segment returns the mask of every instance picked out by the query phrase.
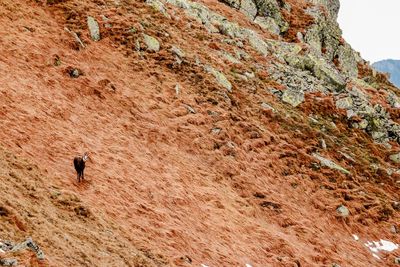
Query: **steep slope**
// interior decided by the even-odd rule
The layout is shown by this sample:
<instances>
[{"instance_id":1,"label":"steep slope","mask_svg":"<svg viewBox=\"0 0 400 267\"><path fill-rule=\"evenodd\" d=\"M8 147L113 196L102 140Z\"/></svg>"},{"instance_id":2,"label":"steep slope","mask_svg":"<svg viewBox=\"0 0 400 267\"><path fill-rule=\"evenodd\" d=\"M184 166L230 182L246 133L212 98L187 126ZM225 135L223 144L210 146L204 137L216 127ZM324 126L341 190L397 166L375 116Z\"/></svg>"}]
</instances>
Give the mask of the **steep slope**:
<instances>
[{"instance_id":1,"label":"steep slope","mask_svg":"<svg viewBox=\"0 0 400 267\"><path fill-rule=\"evenodd\" d=\"M48 257L47 265L58 266L244 266L316 266L338 264L345 266L390 266L398 252L372 254L364 243L382 238L400 244L398 233L399 207L397 163L388 160L399 150L396 128L398 113L396 90L381 76L375 74L339 36L334 20L336 10L300 1L265 1L270 5L256 7L256 14L268 21L267 27L262 27L245 13L256 5L248 2L249 8L234 7L215 1L148 1L40 1L2 0L0 38L0 97L1 144L5 147L1 159L3 192L8 192L18 204L7 203L8 195L2 195L2 206L12 214L1 219L0 239L21 239L28 234L34 238ZM85 182L77 184L71 158L85 150L91 151L92 161L88 163ZM100 24L101 41L91 41L87 27L87 16L93 16ZM341 171L329 168L321 156L340 164ZM344 219L335 210L343 204L351 211ZM80 47L71 33L76 32L85 47ZM351 234L357 234L361 240L355 241Z\"/></svg>"},{"instance_id":2,"label":"steep slope","mask_svg":"<svg viewBox=\"0 0 400 267\"><path fill-rule=\"evenodd\" d=\"M398 87L400 87L400 60L395 60L390 59L386 60L383 60L376 62L372 64L373 68L380 72L389 73L391 82Z\"/></svg>"}]
</instances>

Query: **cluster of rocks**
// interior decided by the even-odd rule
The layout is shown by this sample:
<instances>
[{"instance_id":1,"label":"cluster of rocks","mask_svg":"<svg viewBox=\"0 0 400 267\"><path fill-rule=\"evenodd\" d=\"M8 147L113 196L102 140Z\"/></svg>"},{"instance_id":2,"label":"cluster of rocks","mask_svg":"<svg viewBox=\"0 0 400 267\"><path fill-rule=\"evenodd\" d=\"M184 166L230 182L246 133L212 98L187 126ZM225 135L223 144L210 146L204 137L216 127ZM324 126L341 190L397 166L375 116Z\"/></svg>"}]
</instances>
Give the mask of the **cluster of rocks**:
<instances>
[{"instance_id":1,"label":"cluster of rocks","mask_svg":"<svg viewBox=\"0 0 400 267\"><path fill-rule=\"evenodd\" d=\"M337 96L336 105L337 108L346 110L348 120L358 115L361 121L352 123L354 127L364 130L371 135L372 138L377 142L382 143L386 143L390 140L394 140L400 143L400 126L392 120L390 119L390 115L380 104L372 105L370 102L368 96L355 86L350 89L345 91ZM397 106L398 104L397 99L393 99L396 96L392 96L393 106Z\"/></svg>"},{"instance_id":2,"label":"cluster of rocks","mask_svg":"<svg viewBox=\"0 0 400 267\"><path fill-rule=\"evenodd\" d=\"M9 241L1 241L0 243L0 256L4 256L1 254L16 253L20 251L28 249L34 252L35 253L38 260L44 260L45 256L43 252L37 244L29 237L24 241L20 243L14 244L13 242ZM18 260L13 258L5 258L1 257L0 260L0 266L17 266L18 264Z\"/></svg>"},{"instance_id":3,"label":"cluster of rocks","mask_svg":"<svg viewBox=\"0 0 400 267\"><path fill-rule=\"evenodd\" d=\"M186 0L148 0L147 3L155 9L169 17L166 4L171 4L185 10L187 15L204 25L205 29L211 33L219 33L229 38L231 44L241 47L242 41L248 43L254 50L263 55L270 55L276 58L275 62L268 67L268 71L273 79L286 86L286 91L277 93L281 100L295 107L303 103L305 93L319 91L325 93L331 92L337 96L336 101L337 108L346 110L349 119L355 116L361 117L361 122L356 122L354 126L364 130L370 134L376 142L387 143L390 139L400 141L400 126L393 122L387 112L379 105L372 106L368 98L358 88L346 89L348 81L361 81L356 78L358 74L357 64L364 62L360 57L341 37L341 31L336 20L339 7L339 0L313 0L314 6L310 7L305 11L314 19L314 23L301 35L299 40L302 44L285 42L281 39L275 40L264 38L252 29L241 27L235 22L230 21L225 17L211 10L203 4ZM271 0L221 0L226 4L241 11L252 21L265 23L265 28L279 35L287 30L288 22L285 22L281 12L285 9L290 10L290 6L281 1ZM219 84L231 92L233 87L231 83L222 72L213 68L209 63L202 65L205 70L213 75ZM143 35L148 51L158 51L160 46L157 40L151 36ZM387 101L394 107L400 107L400 102L396 95L390 94ZM240 59L222 51L222 56L232 63L240 64ZM335 59L340 63L337 67L332 63Z\"/></svg>"}]
</instances>

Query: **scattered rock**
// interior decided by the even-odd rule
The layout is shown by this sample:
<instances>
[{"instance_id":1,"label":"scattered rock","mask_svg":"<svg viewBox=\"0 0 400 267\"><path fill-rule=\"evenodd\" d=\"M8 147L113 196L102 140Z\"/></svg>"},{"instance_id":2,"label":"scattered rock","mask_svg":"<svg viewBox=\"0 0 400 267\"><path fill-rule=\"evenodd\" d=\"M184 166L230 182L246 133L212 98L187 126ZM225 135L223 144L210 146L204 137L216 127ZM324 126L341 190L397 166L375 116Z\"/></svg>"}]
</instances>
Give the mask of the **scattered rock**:
<instances>
[{"instance_id":1,"label":"scattered rock","mask_svg":"<svg viewBox=\"0 0 400 267\"><path fill-rule=\"evenodd\" d=\"M264 201L260 203L260 206L266 208L268 208L274 210L279 210L281 209L281 205L279 204L268 201Z\"/></svg>"},{"instance_id":2,"label":"scattered rock","mask_svg":"<svg viewBox=\"0 0 400 267\"><path fill-rule=\"evenodd\" d=\"M85 45L84 44L76 33L72 31L67 28L64 28L66 32L67 31L70 35L71 34L75 41L78 46L78 47L83 48L85 48Z\"/></svg>"},{"instance_id":3,"label":"scattered rock","mask_svg":"<svg viewBox=\"0 0 400 267\"><path fill-rule=\"evenodd\" d=\"M396 211L400 211L400 202L396 201L395 201L391 203L393 204L392 205L393 209L398 210Z\"/></svg>"},{"instance_id":4,"label":"scattered rock","mask_svg":"<svg viewBox=\"0 0 400 267\"><path fill-rule=\"evenodd\" d=\"M341 99L340 99L336 101L336 107L340 109L344 109L348 110L352 108L353 108L353 101L351 97L346 97Z\"/></svg>"},{"instance_id":5,"label":"scattered rock","mask_svg":"<svg viewBox=\"0 0 400 267\"><path fill-rule=\"evenodd\" d=\"M4 259L0 259L0 266L16 266L18 265L18 261L15 259L14 259L2 258Z\"/></svg>"},{"instance_id":6,"label":"scattered rock","mask_svg":"<svg viewBox=\"0 0 400 267\"><path fill-rule=\"evenodd\" d=\"M152 52L158 52L160 49L160 45L159 41L155 38L146 34L143 34L144 42L147 48L147 51Z\"/></svg>"},{"instance_id":7,"label":"scattered rock","mask_svg":"<svg viewBox=\"0 0 400 267\"><path fill-rule=\"evenodd\" d=\"M69 67L68 66L67 71L70 76L70 77L75 78L77 78L83 74L83 73L80 69Z\"/></svg>"},{"instance_id":8,"label":"scattered rock","mask_svg":"<svg viewBox=\"0 0 400 267\"><path fill-rule=\"evenodd\" d=\"M89 29L90 35L93 41L99 41L100 39L100 31L98 23L93 17L89 16L87 18L87 24Z\"/></svg>"},{"instance_id":9,"label":"scattered rock","mask_svg":"<svg viewBox=\"0 0 400 267\"><path fill-rule=\"evenodd\" d=\"M147 4L153 8L155 10L163 14L165 17L170 18L170 15L168 13L166 8L162 2L158 0L146 0L146 4Z\"/></svg>"},{"instance_id":10,"label":"scattered rock","mask_svg":"<svg viewBox=\"0 0 400 267\"><path fill-rule=\"evenodd\" d=\"M320 141L320 145L322 149L326 150L327 148L327 147L326 143L324 139L321 139Z\"/></svg>"},{"instance_id":11,"label":"scattered rock","mask_svg":"<svg viewBox=\"0 0 400 267\"><path fill-rule=\"evenodd\" d=\"M280 33L280 29L279 27L274 20L270 17L261 17L259 16L255 18L254 23L258 24L260 27L276 35L279 35Z\"/></svg>"},{"instance_id":12,"label":"scattered rock","mask_svg":"<svg viewBox=\"0 0 400 267\"><path fill-rule=\"evenodd\" d=\"M213 127L215 128L212 128L211 132L214 134L219 134L220 133L222 129L218 127Z\"/></svg>"},{"instance_id":13,"label":"scattered rock","mask_svg":"<svg viewBox=\"0 0 400 267\"><path fill-rule=\"evenodd\" d=\"M185 57L185 53L179 48L175 46L172 46L171 49L171 53L175 55L181 59L184 59Z\"/></svg>"},{"instance_id":14,"label":"scattered rock","mask_svg":"<svg viewBox=\"0 0 400 267\"><path fill-rule=\"evenodd\" d=\"M345 218L349 216L349 211L347 207L343 205L340 205L336 210L337 214L341 217Z\"/></svg>"},{"instance_id":15,"label":"scattered rock","mask_svg":"<svg viewBox=\"0 0 400 267\"><path fill-rule=\"evenodd\" d=\"M141 46L139 40L135 40L135 49L136 51L140 51L141 50Z\"/></svg>"},{"instance_id":16,"label":"scattered rock","mask_svg":"<svg viewBox=\"0 0 400 267\"><path fill-rule=\"evenodd\" d=\"M394 263L400 265L400 257L398 257L394 259Z\"/></svg>"},{"instance_id":17,"label":"scattered rock","mask_svg":"<svg viewBox=\"0 0 400 267\"><path fill-rule=\"evenodd\" d=\"M397 225L392 225L390 228L391 233L395 234L399 233L399 229L398 229Z\"/></svg>"},{"instance_id":18,"label":"scattered rock","mask_svg":"<svg viewBox=\"0 0 400 267\"><path fill-rule=\"evenodd\" d=\"M255 192L257 193L254 193L254 197L262 199L266 197L265 194L259 192Z\"/></svg>"},{"instance_id":19,"label":"scattered rock","mask_svg":"<svg viewBox=\"0 0 400 267\"><path fill-rule=\"evenodd\" d=\"M301 104L304 100L304 92L300 90L296 90L289 88L283 92L282 99L282 101L291 105L294 107L296 107Z\"/></svg>"},{"instance_id":20,"label":"scattered rock","mask_svg":"<svg viewBox=\"0 0 400 267\"><path fill-rule=\"evenodd\" d=\"M181 89L180 90L180 85L178 84L176 84L175 89L175 96L178 97L180 93Z\"/></svg>"},{"instance_id":21,"label":"scattered rock","mask_svg":"<svg viewBox=\"0 0 400 267\"><path fill-rule=\"evenodd\" d=\"M43 252L35 242L29 237L27 240L14 246L11 251L12 252L17 252L21 250L28 249L32 250L36 255L37 259L42 260L46 259Z\"/></svg>"},{"instance_id":22,"label":"scattered rock","mask_svg":"<svg viewBox=\"0 0 400 267\"><path fill-rule=\"evenodd\" d=\"M262 102L261 105L262 108L266 110L270 110L274 112L275 112L275 110L272 106L265 102Z\"/></svg>"},{"instance_id":23,"label":"scattered rock","mask_svg":"<svg viewBox=\"0 0 400 267\"><path fill-rule=\"evenodd\" d=\"M196 114L196 112L194 108L189 105L184 104L185 108L187 109L189 113Z\"/></svg>"},{"instance_id":24,"label":"scattered rock","mask_svg":"<svg viewBox=\"0 0 400 267\"><path fill-rule=\"evenodd\" d=\"M345 174L350 174L350 172L332 161L323 157L317 153L312 154L312 156L319 160L322 166L325 166L332 169L337 170Z\"/></svg>"},{"instance_id":25,"label":"scattered rock","mask_svg":"<svg viewBox=\"0 0 400 267\"><path fill-rule=\"evenodd\" d=\"M228 79L226 78L224 74L220 72L209 66L205 66L205 70L210 73L213 74L219 84L228 90L228 92L232 92L232 86Z\"/></svg>"},{"instance_id":26,"label":"scattered rock","mask_svg":"<svg viewBox=\"0 0 400 267\"><path fill-rule=\"evenodd\" d=\"M341 267L339 264L335 263L333 263L331 267Z\"/></svg>"},{"instance_id":27,"label":"scattered rock","mask_svg":"<svg viewBox=\"0 0 400 267\"><path fill-rule=\"evenodd\" d=\"M391 160L396 163L400 163L400 153L396 153L398 154L394 154L389 156L390 160Z\"/></svg>"},{"instance_id":28,"label":"scattered rock","mask_svg":"<svg viewBox=\"0 0 400 267\"><path fill-rule=\"evenodd\" d=\"M239 8L242 13L243 13L252 20L253 20L257 13L257 9L256 5L253 0L241 0L240 3L240 8Z\"/></svg>"}]
</instances>

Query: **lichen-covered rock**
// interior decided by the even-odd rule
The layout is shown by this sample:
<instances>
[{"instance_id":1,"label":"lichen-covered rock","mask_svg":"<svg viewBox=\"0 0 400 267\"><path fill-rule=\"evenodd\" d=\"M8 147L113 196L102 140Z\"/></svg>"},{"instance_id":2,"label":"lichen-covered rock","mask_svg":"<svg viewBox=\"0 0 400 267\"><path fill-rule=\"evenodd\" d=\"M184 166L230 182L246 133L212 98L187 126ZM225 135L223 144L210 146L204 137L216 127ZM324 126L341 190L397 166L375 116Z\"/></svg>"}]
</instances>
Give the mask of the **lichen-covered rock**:
<instances>
[{"instance_id":1,"label":"lichen-covered rock","mask_svg":"<svg viewBox=\"0 0 400 267\"><path fill-rule=\"evenodd\" d=\"M256 6L258 11L256 15L263 17L269 17L273 19L279 27L281 32L285 32L288 28L288 23L284 20L280 10L280 6L276 0L254 0Z\"/></svg>"},{"instance_id":2,"label":"lichen-covered rock","mask_svg":"<svg viewBox=\"0 0 400 267\"><path fill-rule=\"evenodd\" d=\"M396 153L398 154L394 154L389 156L390 160L391 160L396 163L400 163L400 153Z\"/></svg>"},{"instance_id":3,"label":"lichen-covered rock","mask_svg":"<svg viewBox=\"0 0 400 267\"><path fill-rule=\"evenodd\" d=\"M210 73L213 74L219 84L228 90L228 92L232 92L232 85L222 72L220 72L216 70L210 66L205 66L205 70Z\"/></svg>"},{"instance_id":4,"label":"lichen-covered rock","mask_svg":"<svg viewBox=\"0 0 400 267\"><path fill-rule=\"evenodd\" d=\"M159 0L146 0L146 4L147 4L153 8L155 10L163 14L165 17L170 18L170 15L168 13L166 8L163 3Z\"/></svg>"},{"instance_id":5,"label":"lichen-covered rock","mask_svg":"<svg viewBox=\"0 0 400 267\"><path fill-rule=\"evenodd\" d=\"M97 41L101 40L100 39L100 31L98 23L93 17L89 16L87 18L87 23L90 35L92 39L92 40Z\"/></svg>"},{"instance_id":6,"label":"lichen-covered rock","mask_svg":"<svg viewBox=\"0 0 400 267\"><path fill-rule=\"evenodd\" d=\"M158 52L160 49L160 45L159 41L155 38L146 34L143 34L143 36L144 42L147 48L147 51L152 52Z\"/></svg>"},{"instance_id":7,"label":"lichen-covered rock","mask_svg":"<svg viewBox=\"0 0 400 267\"><path fill-rule=\"evenodd\" d=\"M350 213L347 207L343 205L341 205L336 209L336 213L337 212L339 216L344 218L348 217Z\"/></svg>"},{"instance_id":8,"label":"lichen-covered rock","mask_svg":"<svg viewBox=\"0 0 400 267\"><path fill-rule=\"evenodd\" d=\"M353 108L353 99L350 97L344 97L346 98L342 98L336 101L336 107L340 109L345 109L347 110Z\"/></svg>"},{"instance_id":9,"label":"lichen-covered rock","mask_svg":"<svg viewBox=\"0 0 400 267\"><path fill-rule=\"evenodd\" d=\"M240 7L240 11L243 13L252 20L256 17L257 13L257 9L256 4L252 1L254 0L241 0Z\"/></svg>"},{"instance_id":10,"label":"lichen-covered rock","mask_svg":"<svg viewBox=\"0 0 400 267\"><path fill-rule=\"evenodd\" d=\"M317 153L313 153L312 156L319 160L322 166L325 166L332 169L337 170L345 174L350 174L350 172L344 168L340 166L334 162L330 160L323 157Z\"/></svg>"},{"instance_id":11,"label":"lichen-covered rock","mask_svg":"<svg viewBox=\"0 0 400 267\"><path fill-rule=\"evenodd\" d=\"M329 13L329 14L332 18L336 20L339 12L340 7L340 3L339 0L309 0L311 3L324 6Z\"/></svg>"},{"instance_id":12,"label":"lichen-covered rock","mask_svg":"<svg viewBox=\"0 0 400 267\"><path fill-rule=\"evenodd\" d=\"M311 72L315 77L335 86L337 91L341 91L346 85L346 80L342 77L340 73L331 66L324 60L318 57L316 57L311 54L302 55L298 54L287 54L284 56L287 63L291 66L298 68L302 70L307 70Z\"/></svg>"},{"instance_id":13,"label":"lichen-covered rock","mask_svg":"<svg viewBox=\"0 0 400 267\"><path fill-rule=\"evenodd\" d=\"M254 23L258 24L260 27L274 34L279 35L280 33L280 29L278 25L276 24L275 20L269 17L264 17L258 16L254 19Z\"/></svg>"},{"instance_id":14,"label":"lichen-covered rock","mask_svg":"<svg viewBox=\"0 0 400 267\"><path fill-rule=\"evenodd\" d=\"M322 10L316 6L307 10L307 13L313 17L315 22L307 31L304 37L304 41L311 46L311 53L317 56L325 59L328 63L332 65L336 62L337 66L346 77L357 77L358 73L357 63L360 59L355 51L342 39L341 35L342 33L336 19L331 16L326 16ZM329 2L330 0L321 0ZM336 11L332 10L333 14ZM319 2L320 0L315 1Z\"/></svg>"},{"instance_id":15,"label":"lichen-covered rock","mask_svg":"<svg viewBox=\"0 0 400 267\"><path fill-rule=\"evenodd\" d=\"M284 91L282 97L282 101L291 105L294 107L296 107L302 103L303 101L304 103L304 92L300 90L291 89L291 88Z\"/></svg>"},{"instance_id":16,"label":"lichen-covered rock","mask_svg":"<svg viewBox=\"0 0 400 267\"><path fill-rule=\"evenodd\" d=\"M170 50L172 54L173 54L180 58L181 59L185 58L185 54L183 50L176 46L172 46Z\"/></svg>"},{"instance_id":17,"label":"lichen-covered rock","mask_svg":"<svg viewBox=\"0 0 400 267\"><path fill-rule=\"evenodd\" d=\"M252 48L258 52L263 55L268 55L268 46L259 35L255 32L251 30L247 30L246 32L246 36Z\"/></svg>"}]
</instances>

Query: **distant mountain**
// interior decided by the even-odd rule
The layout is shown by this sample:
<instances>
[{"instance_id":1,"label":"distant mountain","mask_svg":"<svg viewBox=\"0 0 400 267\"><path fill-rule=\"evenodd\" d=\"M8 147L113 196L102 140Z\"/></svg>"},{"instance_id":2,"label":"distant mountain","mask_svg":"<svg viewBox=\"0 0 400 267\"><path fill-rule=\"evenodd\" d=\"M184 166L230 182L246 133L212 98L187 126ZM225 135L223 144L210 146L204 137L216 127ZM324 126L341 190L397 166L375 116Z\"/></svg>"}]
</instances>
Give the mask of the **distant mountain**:
<instances>
[{"instance_id":1,"label":"distant mountain","mask_svg":"<svg viewBox=\"0 0 400 267\"><path fill-rule=\"evenodd\" d=\"M376 62L377 63L372 64L373 68L381 72L385 72L390 74L390 81L398 87L400 88L400 60L399 60L387 59L389 60L384 60Z\"/></svg>"}]
</instances>

